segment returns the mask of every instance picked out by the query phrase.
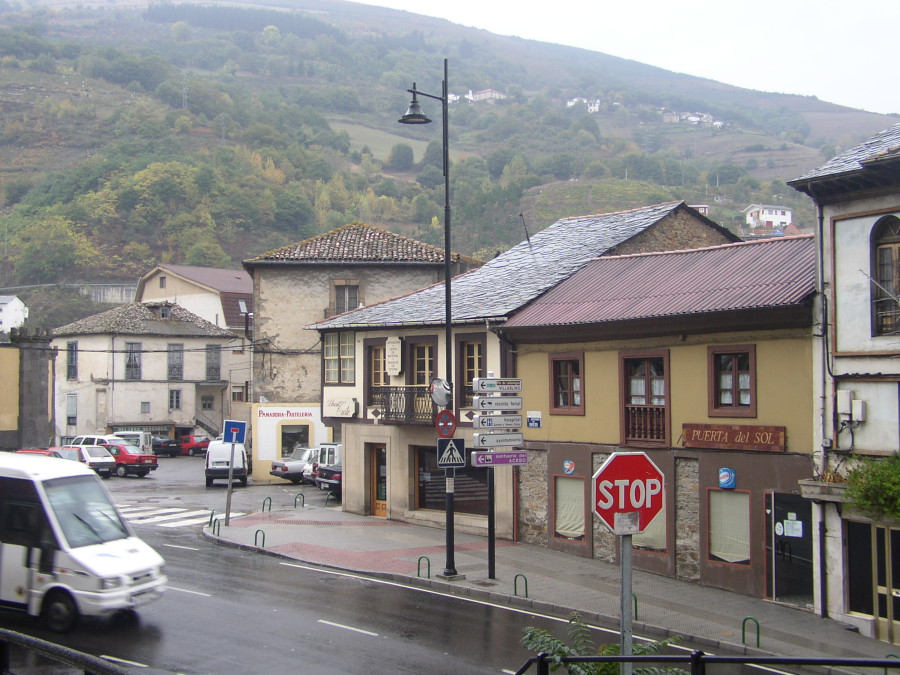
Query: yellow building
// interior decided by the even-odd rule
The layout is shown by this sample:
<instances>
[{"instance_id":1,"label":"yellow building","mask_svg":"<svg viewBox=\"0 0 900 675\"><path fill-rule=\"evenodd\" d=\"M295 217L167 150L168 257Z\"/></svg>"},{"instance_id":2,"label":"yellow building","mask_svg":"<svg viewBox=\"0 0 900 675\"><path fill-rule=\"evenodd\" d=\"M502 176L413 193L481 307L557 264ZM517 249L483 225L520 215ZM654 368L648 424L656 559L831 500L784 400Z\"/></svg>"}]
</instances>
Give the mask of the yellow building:
<instances>
[{"instance_id":1,"label":"yellow building","mask_svg":"<svg viewBox=\"0 0 900 675\"><path fill-rule=\"evenodd\" d=\"M635 567L753 595L811 606L813 597L812 508L798 493L797 480L810 476L813 444L812 340L811 301L814 295L815 241L811 236L774 239L695 250L599 258L514 315L496 331L516 354L517 373L525 382L523 406L529 421L524 437L530 462L518 472L518 528L521 539L578 555L614 561L618 553L617 540L593 514L594 474L611 452L645 452L666 477L663 510L633 542Z\"/></svg>"}]
</instances>

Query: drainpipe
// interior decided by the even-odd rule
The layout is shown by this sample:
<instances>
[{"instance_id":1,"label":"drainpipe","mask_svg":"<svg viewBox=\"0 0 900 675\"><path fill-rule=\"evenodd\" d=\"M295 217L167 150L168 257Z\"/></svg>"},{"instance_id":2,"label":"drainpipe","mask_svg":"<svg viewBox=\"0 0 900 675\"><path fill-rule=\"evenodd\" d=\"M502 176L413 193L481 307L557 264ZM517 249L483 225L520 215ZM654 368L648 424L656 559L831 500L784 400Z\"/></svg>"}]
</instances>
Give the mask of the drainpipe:
<instances>
[{"instance_id":1,"label":"drainpipe","mask_svg":"<svg viewBox=\"0 0 900 675\"><path fill-rule=\"evenodd\" d=\"M832 395L833 383L829 381L828 351L829 329L828 305L824 281L824 241L825 237L823 208L820 202L811 194L816 205L818 238L817 245L817 275L816 284L819 303L821 325L820 356L820 397L821 451L818 463L819 474L823 476L828 467L828 451L834 441L830 436L830 432L827 399ZM819 563L820 606L819 612L820 618L828 618L828 591L827 544L826 546L827 529L825 520L827 506L823 502L814 506L819 512L818 525L819 545L818 549Z\"/></svg>"}]
</instances>

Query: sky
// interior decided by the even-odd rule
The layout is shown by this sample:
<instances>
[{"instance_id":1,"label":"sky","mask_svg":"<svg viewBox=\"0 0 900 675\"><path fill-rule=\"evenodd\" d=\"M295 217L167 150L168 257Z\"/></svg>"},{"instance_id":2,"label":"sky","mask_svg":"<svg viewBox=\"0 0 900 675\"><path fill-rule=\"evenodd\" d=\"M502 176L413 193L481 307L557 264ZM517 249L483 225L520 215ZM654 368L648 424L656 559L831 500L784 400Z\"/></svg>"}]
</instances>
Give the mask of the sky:
<instances>
[{"instance_id":1,"label":"sky","mask_svg":"<svg viewBox=\"0 0 900 675\"><path fill-rule=\"evenodd\" d=\"M900 113L900 89L895 68L900 60L895 33L900 24L900 0L694 0L685 3L668 0L556 0L505 2L494 0L451 0L424 3L420 0L354 0L366 4L405 10L500 34L587 49L737 86L769 92L817 96L821 100L878 113Z\"/></svg>"}]
</instances>

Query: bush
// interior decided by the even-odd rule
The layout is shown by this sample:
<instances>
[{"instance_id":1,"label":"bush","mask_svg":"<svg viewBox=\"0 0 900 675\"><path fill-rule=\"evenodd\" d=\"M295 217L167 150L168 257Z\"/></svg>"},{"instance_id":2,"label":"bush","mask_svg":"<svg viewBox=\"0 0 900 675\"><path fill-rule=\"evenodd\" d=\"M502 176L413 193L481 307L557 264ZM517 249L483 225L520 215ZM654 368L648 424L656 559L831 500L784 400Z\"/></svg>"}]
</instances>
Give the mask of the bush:
<instances>
[{"instance_id":1,"label":"bush","mask_svg":"<svg viewBox=\"0 0 900 675\"><path fill-rule=\"evenodd\" d=\"M900 521L900 453L895 452L887 458L863 459L859 465L850 471L847 477L848 487L845 494L846 501L853 507L866 515L880 519L886 516Z\"/></svg>"}]
</instances>

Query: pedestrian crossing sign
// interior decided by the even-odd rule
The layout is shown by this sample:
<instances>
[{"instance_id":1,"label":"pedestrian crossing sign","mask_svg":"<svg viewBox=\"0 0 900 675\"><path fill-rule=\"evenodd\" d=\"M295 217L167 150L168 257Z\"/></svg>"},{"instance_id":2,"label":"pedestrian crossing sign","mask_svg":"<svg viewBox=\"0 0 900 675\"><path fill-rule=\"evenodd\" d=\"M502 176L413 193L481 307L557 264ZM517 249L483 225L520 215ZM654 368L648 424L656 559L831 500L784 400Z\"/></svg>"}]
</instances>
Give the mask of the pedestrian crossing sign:
<instances>
[{"instance_id":1,"label":"pedestrian crossing sign","mask_svg":"<svg viewBox=\"0 0 900 675\"><path fill-rule=\"evenodd\" d=\"M466 466L465 451L465 445L464 441L458 438L439 438L437 441L437 468L461 468Z\"/></svg>"}]
</instances>

